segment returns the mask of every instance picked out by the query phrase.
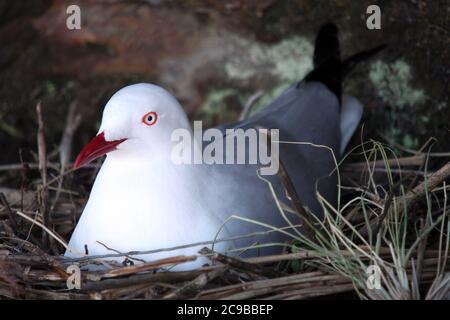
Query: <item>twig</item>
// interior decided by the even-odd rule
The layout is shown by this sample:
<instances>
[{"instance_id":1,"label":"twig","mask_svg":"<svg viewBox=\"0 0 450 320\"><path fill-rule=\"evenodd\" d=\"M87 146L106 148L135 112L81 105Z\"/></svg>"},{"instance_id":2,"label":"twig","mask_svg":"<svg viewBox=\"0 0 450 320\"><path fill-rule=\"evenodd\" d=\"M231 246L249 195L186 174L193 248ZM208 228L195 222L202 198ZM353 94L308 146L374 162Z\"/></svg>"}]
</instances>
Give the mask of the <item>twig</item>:
<instances>
[{"instance_id":1,"label":"twig","mask_svg":"<svg viewBox=\"0 0 450 320\"><path fill-rule=\"evenodd\" d=\"M329 295L352 291L354 289L354 285L350 283L347 284L335 285L330 286L330 285L314 288L307 288L294 291L284 294L284 296L280 295L275 298L280 299L295 300L306 299L314 297Z\"/></svg>"},{"instance_id":2,"label":"twig","mask_svg":"<svg viewBox=\"0 0 450 320\"><path fill-rule=\"evenodd\" d=\"M109 258L114 258L126 256L131 256L149 254L171 251L193 247L210 245L222 242L225 242L252 237L260 235L266 235L277 231L269 230L267 231L260 231L247 234L207 241L204 241L171 247L165 248L156 249L139 251L132 251L121 253L112 254L96 255L86 256L78 258L64 258L64 261L69 262L82 262L90 260L102 259ZM286 229L290 229L294 227L298 227L298 225L295 225L286 227L280 229L284 230Z\"/></svg>"},{"instance_id":3,"label":"twig","mask_svg":"<svg viewBox=\"0 0 450 320\"><path fill-rule=\"evenodd\" d=\"M9 220L14 231L15 230L19 230L18 225L15 219L15 217L5 196L3 192L1 192L0 195L0 201L4 207L5 207L8 214Z\"/></svg>"},{"instance_id":4,"label":"twig","mask_svg":"<svg viewBox=\"0 0 450 320\"><path fill-rule=\"evenodd\" d=\"M230 266L245 272L255 275L257 279L260 279L270 277L276 277L282 274L273 270L269 270L260 266L253 264L248 263L240 259L224 255L220 253L211 251L209 248L204 247L200 250L200 254L207 256L213 260L216 260L222 263Z\"/></svg>"},{"instance_id":5,"label":"twig","mask_svg":"<svg viewBox=\"0 0 450 320\"><path fill-rule=\"evenodd\" d=\"M345 164L343 167L343 171L367 170L369 164L375 168L379 167L404 166L421 166L426 158L424 154L419 155L409 157L405 157L396 159L387 159L387 163L383 160L372 161L368 162L360 162Z\"/></svg>"},{"instance_id":6,"label":"twig","mask_svg":"<svg viewBox=\"0 0 450 320\"><path fill-rule=\"evenodd\" d=\"M241 121L246 119L249 115L254 105L264 94L265 93L261 90L259 91L258 91L249 98L245 104L243 109L240 115L238 120Z\"/></svg>"},{"instance_id":7,"label":"twig","mask_svg":"<svg viewBox=\"0 0 450 320\"><path fill-rule=\"evenodd\" d=\"M442 167L436 171L421 183L415 187L406 194L406 198L409 199L409 204L414 202L428 191L432 191L435 188L450 176L450 160Z\"/></svg>"},{"instance_id":8,"label":"twig","mask_svg":"<svg viewBox=\"0 0 450 320\"><path fill-rule=\"evenodd\" d=\"M66 167L71 155L72 143L74 133L80 124L81 122L81 114L75 114L76 110L76 104L72 103L69 108L69 111L67 115L65 127L61 140L59 147L60 163L60 174L61 178L58 182L58 185L54 199L50 208L50 215L53 211L60 196L61 191L64 178L64 174Z\"/></svg>"},{"instance_id":9,"label":"twig","mask_svg":"<svg viewBox=\"0 0 450 320\"><path fill-rule=\"evenodd\" d=\"M435 138L431 138L427 140L425 144L418 151L416 150L410 149L403 146L398 143L396 143L393 139L389 139L389 138L383 135L381 135L388 143L396 147L401 150L414 155L422 155L432 157L450 157L450 152L437 152L433 153L423 152L423 151L429 143L436 140Z\"/></svg>"},{"instance_id":10,"label":"twig","mask_svg":"<svg viewBox=\"0 0 450 320\"><path fill-rule=\"evenodd\" d=\"M192 261L196 260L197 256L176 256L144 263L136 265L119 268L114 269L106 272L100 275L101 278L111 278L129 275L146 271L156 270L165 267Z\"/></svg>"},{"instance_id":11,"label":"twig","mask_svg":"<svg viewBox=\"0 0 450 320\"><path fill-rule=\"evenodd\" d=\"M303 260L320 258L326 255L321 254L314 250L302 250L298 252L283 254L267 256L255 257L244 259L245 262L253 264L260 264L278 262L282 261ZM354 252L347 250L340 250L338 255L336 252L336 257L342 256L347 257L353 257L357 258ZM389 254L390 252L389 248L379 248L379 254ZM371 252L374 248L363 246L359 246L360 249L367 252ZM329 258L333 257L331 254Z\"/></svg>"},{"instance_id":12,"label":"twig","mask_svg":"<svg viewBox=\"0 0 450 320\"><path fill-rule=\"evenodd\" d=\"M22 170L24 166L23 163L13 163L15 164L10 164L0 165L0 171L13 171ZM52 168L50 169L58 170L60 169L58 164L56 163L47 162L47 168ZM39 164L37 163L27 163L28 168L31 169L39 169ZM95 168L98 166L95 164L88 164L83 167L83 168L87 169L88 168Z\"/></svg>"},{"instance_id":13,"label":"twig","mask_svg":"<svg viewBox=\"0 0 450 320\"><path fill-rule=\"evenodd\" d=\"M47 180L47 169L46 152L45 131L45 127L43 118L42 113L42 106L40 102L36 105L36 109L38 122L37 142L38 148L38 156L39 170L41 175L42 181L42 188L38 191L40 202L40 210L43 217L44 225L49 229L51 224L49 213L47 206L48 199ZM48 244L47 234L43 232L42 237L44 244Z\"/></svg>"},{"instance_id":14,"label":"twig","mask_svg":"<svg viewBox=\"0 0 450 320\"><path fill-rule=\"evenodd\" d=\"M157 283L155 282L174 283L184 281L189 281L193 279L202 273L211 270L209 269L198 269L193 271L173 272L167 272L139 274L130 276L126 278L110 279L82 284L82 290L87 291L97 291L136 285L144 283Z\"/></svg>"},{"instance_id":15,"label":"twig","mask_svg":"<svg viewBox=\"0 0 450 320\"><path fill-rule=\"evenodd\" d=\"M47 265L51 267L65 280L68 276L63 265L54 257L46 253L41 249L37 246L25 240L24 240L17 238L10 239L18 243L29 252L36 256L31 255L25 256L19 256L19 259L13 259L18 257L13 255L9 256L2 257L3 260L11 261L19 263L23 263L28 266L34 264L40 260L41 264ZM35 259L39 256L39 260Z\"/></svg>"},{"instance_id":16,"label":"twig","mask_svg":"<svg viewBox=\"0 0 450 320\"><path fill-rule=\"evenodd\" d=\"M65 127L59 146L61 170L66 166L71 156L72 144L73 136L80 124L82 119L80 114L76 114L76 104L72 103L69 108L68 114L67 115Z\"/></svg>"},{"instance_id":17,"label":"twig","mask_svg":"<svg viewBox=\"0 0 450 320\"><path fill-rule=\"evenodd\" d=\"M314 227L314 224L310 216L306 211L303 206L299 196L296 191L295 187L290 178L281 159L277 158L278 155L273 154L270 149L271 156L275 158L274 160L278 162L279 166L278 175L280 178L295 209L299 215L302 224L305 232L305 235L310 241L315 242L315 235L319 233L320 231ZM272 141L270 130L262 130L263 133L266 134L268 139L267 143L269 150L271 145ZM258 127L257 129L260 130L264 128Z\"/></svg>"},{"instance_id":18,"label":"twig","mask_svg":"<svg viewBox=\"0 0 450 320\"><path fill-rule=\"evenodd\" d=\"M146 261L138 258L134 258L123 253L115 249L109 247L105 244L97 240L96 242L102 246L109 251L112 251L118 254L121 254L122 256L131 260L135 260L138 261L146 263L144 262Z\"/></svg>"},{"instance_id":19,"label":"twig","mask_svg":"<svg viewBox=\"0 0 450 320\"><path fill-rule=\"evenodd\" d=\"M25 214L19 211L14 212L26 220L27 220L33 224L35 224L42 228L44 231L59 243L67 250L70 252L73 252L63 240L47 227L36 220L31 218Z\"/></svg>"},{"instance_id":20,"label":"twig","mask_svg":"<svg viewBox=\"0 0 450 320\"><path fill-rule=\"evenodd\" d=\"M180 287L173 291L163 297L163 299L177 299L183 297L189 296L194 294L204 287L210 282L216 278L222 275L227 269L224 265L219 267L212 270L201 274L181 287Z\"/></svg>"},{"instance_id":21,"label":"twig","mask_svg":"<svg viewBox=\"0 0 450 320\"><path fill-rule=\"evenodd\" d=\"M224 287L207 290L202 293L198 298L205 299L210 299L237 298L235 299L251 298L269 293L274 292L276 288L286 289L286 286L291 286L303 283L320 282L328 280L335 280L340 279L345 281L344 277L340 275L329 275L321 271L313 271L315 272L304 273L271 279L263 280L258 280L250 282L230 285ZM236 294L243 292L252 291L255 290L260 290L255 294L251 294L251 296L237 296ZM231 293L234 296L230 296Z\"/></svg>"},{"instance_id":22,"label":"twig","mask_svg":"<svg viewBox=\"0 0 450 320\"><path fill-rule=\"evenodd\" d=\"M315 234L319 232L314 226L313 222L308 214L304 208L301 201L289 176L281 159L279 159L279 168L278 175L282 181L283 184L291 200L295 210L297 211L301 218L305 233L306 237L313 242L315 242Z\"/></svg>"}]
</instances>

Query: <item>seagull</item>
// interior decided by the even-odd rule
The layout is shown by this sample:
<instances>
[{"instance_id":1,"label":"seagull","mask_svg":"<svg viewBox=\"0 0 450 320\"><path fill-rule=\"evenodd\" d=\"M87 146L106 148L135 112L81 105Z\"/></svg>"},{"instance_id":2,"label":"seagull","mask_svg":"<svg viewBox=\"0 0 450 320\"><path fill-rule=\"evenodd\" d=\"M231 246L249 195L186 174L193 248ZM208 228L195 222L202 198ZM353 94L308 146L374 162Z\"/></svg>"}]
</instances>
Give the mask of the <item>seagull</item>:
<instances>
[{"instance_id":1,"label":"seagull","mask_svg":"<svg viewBox=\"0 0 450 320\"><path fill-rule=\"evenodd\" d=\"M154 84L140 83L123 87L113 95L105 106L98 134L81 151L74 164L75 170L102 156L106 156L93 185L88 201L72 235L65 256L71 258L106 255L116 252L148 252L131 256L142 261L151 261L178 255L197 255L196 261L177 265L174 270L186 270L203 266L208 260L197 253L201 247L210 246L216 251L230 254L259 255L278 253L294 231L280 232L276 230L298 222L298 217L288 211L290 200L278 176L263 177L258 174L259 164L178 164L173 162L173 149L175 145L172 135L175 130L183 130L192 134L192 127L181 105L171 93ZM226 136L229 129L269 128L279 130L279 155L303 204L311 212L320 217L323 210L317 198L317 191L333 205L337 201L337 175L330 175L359 123L362 115L362 105L355 97L341 96L344 65L353 66L351 62L341 62L340 57L337 26L329 23L321 28L317 36L314 55L314 69L302 80L294 84L262 110L242 121L216 127ZM285 215L281 212L277 202L287 205ZM120 263L124 261L124 256L107 258ZM168 248L178 248L170 251L160 250ZM281 142L307 142L301 144Z\"/></svg>"}]
</instances>

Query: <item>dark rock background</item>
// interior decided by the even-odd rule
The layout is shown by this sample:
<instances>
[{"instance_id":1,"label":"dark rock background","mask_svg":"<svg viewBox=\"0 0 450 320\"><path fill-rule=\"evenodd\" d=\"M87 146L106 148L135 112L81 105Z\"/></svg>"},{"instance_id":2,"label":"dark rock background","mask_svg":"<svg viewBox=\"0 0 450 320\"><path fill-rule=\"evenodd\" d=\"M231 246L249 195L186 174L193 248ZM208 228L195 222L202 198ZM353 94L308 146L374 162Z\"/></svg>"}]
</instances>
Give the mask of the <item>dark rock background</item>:
<instances>
[{"instance_id":1,"label":"dark rock background","mask_svg":"<svg viewBox=\"0 0 450 320\"><path fill-rule=\"evenodd\" d=\"M143 81L157 83L169 89L182 103L191 118L203 118L211 124L235 119L247 98L260 89L264 90L267 99L283 86L293 80L292 70L299 70L299 79L310 64L311 45L316 32L323 23L333 21L340 27L343 57L385 42L390 48L374 59L359 66L345 82L345 91L358 97L365 105L364 137L390 139L409 148L419 148L430 136L439 139L433 150L449 151L449 132L450 20L450 1L368 1L330 0L316 1L236 0L134 1L106 0L82 1L50 0L16 1L0 0L0 163L19 163L19 149L25 150L26 160L31 161L36 147L36 102L43 101L48 149L53 150L59 143L69 106L74 104L84 120L74 137L75 152L96 132L103 106L112 94L124 85ZM379 4L382 14L382 30L366 29L366 7L371 4ZM70 31L66 27L66 9L71 3L81 6L82 29Z\"/></svg>"}]
</instances>

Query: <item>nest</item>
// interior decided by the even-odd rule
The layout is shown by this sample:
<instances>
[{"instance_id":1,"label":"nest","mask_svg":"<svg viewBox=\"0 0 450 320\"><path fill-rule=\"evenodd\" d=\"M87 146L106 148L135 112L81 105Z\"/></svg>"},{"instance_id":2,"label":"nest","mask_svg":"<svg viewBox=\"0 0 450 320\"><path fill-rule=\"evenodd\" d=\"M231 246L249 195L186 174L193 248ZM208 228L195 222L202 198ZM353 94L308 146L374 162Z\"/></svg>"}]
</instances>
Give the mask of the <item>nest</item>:
<instances>
[{"instance_id":1,"label":"nest","mask_svg":"<svg viewBox=\"0 0 450 320\"><path fill-rule=\"evenodd\" d=\"M193 261L197 256L175 256L156 261L134 263L133 256L142 252L119 253L111 249L111 255L123 257L124 264L112 265L97 271L82 271L83 264L104 260L105 256L64 259L61 254L81 212L98 165L75 176L67 163L67 142L75 127L67 128L58 152L47 154L43 132L44 127L38 106L40 129L38 135L38 152L33 162L1 166L0 170L5 173L1 183L20 186L16 188L0 188L0 297L11 299L204 299L303 299L349 293L354 297L370 299L443 299L449 296L450 278L448 271L449 225L448 220L450 211L447 201L447 179L450 174L450 161L433 171L428 168L428 159L447 155L420 151L402 150L413 154L402 158L386 156L391 149L376 141L359 146L359 157L364 156L365 162L338 164L340 201L337 209L320 198L325 214L324 220L318 220L301 206L301 196L297 195L283 166L280 171L280 177L292 202L292 210L297 211L299 223L305 228L304 234L296 236L287 245L287 250L277 255L242 259L213 252L206 247L198 253L211 259L211 264L192 271L174 272L168 271L172 265ZM375 278L369 278L370 270L375 270ZM59 153L59 161L54 160Z\"/></svg>"}]
</instances>

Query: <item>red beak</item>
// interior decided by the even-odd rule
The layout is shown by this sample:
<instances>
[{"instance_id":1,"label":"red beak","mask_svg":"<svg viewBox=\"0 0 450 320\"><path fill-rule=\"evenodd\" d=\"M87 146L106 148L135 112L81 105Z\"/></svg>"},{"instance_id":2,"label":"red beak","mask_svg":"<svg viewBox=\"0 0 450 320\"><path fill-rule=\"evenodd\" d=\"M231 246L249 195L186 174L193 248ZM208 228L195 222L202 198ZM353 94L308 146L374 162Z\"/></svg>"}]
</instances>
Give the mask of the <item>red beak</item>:
<instances>
[{"instance_id":1,"label":"red beak","mask_svg":"<svg viewBox=\"0 0 450 320\"><path fill-rule=\"evenodd\" d=\"M104 132L101 132L88 143L81 151L77 157L74 164L74 170L75 170L83 166L104 155L111 151L115 150L118 145L126 140L126 139L115 140L111 141L106 141L104 137Z\"/></svg>"}]
</instances>

